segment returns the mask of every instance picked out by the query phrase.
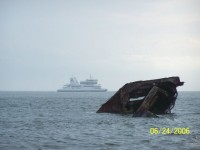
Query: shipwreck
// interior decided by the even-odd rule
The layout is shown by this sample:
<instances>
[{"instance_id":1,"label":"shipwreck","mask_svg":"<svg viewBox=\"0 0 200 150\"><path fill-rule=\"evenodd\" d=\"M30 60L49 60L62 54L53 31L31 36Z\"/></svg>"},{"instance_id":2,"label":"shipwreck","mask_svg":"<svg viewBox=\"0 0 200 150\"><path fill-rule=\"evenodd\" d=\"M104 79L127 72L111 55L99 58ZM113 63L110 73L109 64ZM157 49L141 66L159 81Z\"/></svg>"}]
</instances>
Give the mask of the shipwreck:
<instances>
[{"instance_id":1,"label":"shipwreck","mask_svg":"<svg viewBox=\"0 0 200 150\"><path fill-rule=\"evenodd\" d=\"M160 114L171 113L171 109L175 106L175 102L177 98L178 94L176 87L181 86L185 83L180 81L179 77L169 77L167 78L163 78L151 80L142 81L138 81L129 83L126 84L122 87L105 103L101 106L97 112L98 113L110 113L133 114L134 117L147 116L153 116L155 117Z\"/></svg>"}]
</instances>

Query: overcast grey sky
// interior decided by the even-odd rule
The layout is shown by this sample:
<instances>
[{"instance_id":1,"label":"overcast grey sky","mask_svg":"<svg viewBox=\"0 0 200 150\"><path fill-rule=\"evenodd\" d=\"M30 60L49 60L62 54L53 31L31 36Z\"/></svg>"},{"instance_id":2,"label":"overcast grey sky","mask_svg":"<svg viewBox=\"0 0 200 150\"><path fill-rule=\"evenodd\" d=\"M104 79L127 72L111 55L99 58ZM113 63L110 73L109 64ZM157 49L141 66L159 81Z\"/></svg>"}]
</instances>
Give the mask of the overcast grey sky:
<instances>
[{"instance_id":1,"label":"overcast grey sky","mask_svg":"<svg viewBox=\"0 0 200 150\"><path fill-rule=\"evenodd\" d=\"M181 80L186 82L184 86L177 90L200 90L200 1L198 0L94 0L0 0L0 90L56 90L61 87L67 82L72 75L77 77L79 81L87 78L90 74L98 79L102 86L111 90L116 90L127 82L173 76L180 76Z\"/></svg>"}]
</instances>

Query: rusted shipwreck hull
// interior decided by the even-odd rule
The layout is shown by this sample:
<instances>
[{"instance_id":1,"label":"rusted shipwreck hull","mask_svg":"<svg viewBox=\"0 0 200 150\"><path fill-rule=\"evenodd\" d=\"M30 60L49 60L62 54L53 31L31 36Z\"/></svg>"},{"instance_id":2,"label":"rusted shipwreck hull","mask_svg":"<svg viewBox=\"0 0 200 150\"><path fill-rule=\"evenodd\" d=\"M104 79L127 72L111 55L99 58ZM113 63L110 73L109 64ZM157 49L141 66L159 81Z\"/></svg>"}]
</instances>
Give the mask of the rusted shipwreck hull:
<instances>
[{"instance_id":1,"label":"rusted shipwreck hull","mask_svg":"<svg viewBox=\"0 0 200 150\"><path fill-rule=\"evenodd\" d=\"M121 88L105 103L101 106L97 112L98 113L122 113L126 114L131 113L135 116L150 116L154 114L162 114L171 112L171 109L174 107L176 99L178 95L178 93L176 89L177 86L181 86L185 83L180 81L179 77L168 77L170 78L153 79L155 80L138 81L125 84L122 88Z\"/></svg>"}]
</instances>

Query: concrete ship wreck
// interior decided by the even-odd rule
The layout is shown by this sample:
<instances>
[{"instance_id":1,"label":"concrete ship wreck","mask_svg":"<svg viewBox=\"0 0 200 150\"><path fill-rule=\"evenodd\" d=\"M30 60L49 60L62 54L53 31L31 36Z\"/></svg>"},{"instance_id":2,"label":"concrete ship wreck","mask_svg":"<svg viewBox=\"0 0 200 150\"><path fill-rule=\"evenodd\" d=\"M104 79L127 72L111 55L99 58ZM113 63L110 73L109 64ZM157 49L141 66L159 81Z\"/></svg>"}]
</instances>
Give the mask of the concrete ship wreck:
<instances>
[{"instance_id":1,"label":"concrete ship wreck","mask_svg":"<svg viewBox=\"0 0 200 150\"><path fill-rule=\"evenodd\" d=\"M134 117L147 116L152 116L156 118L157 114L161 114L170 113L172 108L175 106L175 102L177 98L178 94L176 87L181 86L185 83L180 81L179 77L169 77L167 78L163 78L151 80L142 81L138 81L129 83L126 84L122 87L105 103L101 106L97 112L98 113L110 113L133 114Z\"/></svg>"}]
</instances>

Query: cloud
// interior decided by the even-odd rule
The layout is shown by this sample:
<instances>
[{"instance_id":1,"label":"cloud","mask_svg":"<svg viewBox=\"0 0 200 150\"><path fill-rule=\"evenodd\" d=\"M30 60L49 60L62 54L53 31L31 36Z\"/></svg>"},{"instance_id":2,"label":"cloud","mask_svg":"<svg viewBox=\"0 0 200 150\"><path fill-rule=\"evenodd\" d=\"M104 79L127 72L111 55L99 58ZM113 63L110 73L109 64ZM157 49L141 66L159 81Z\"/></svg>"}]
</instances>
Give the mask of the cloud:
<instances>
[{"instance_id":1,"label":"cloud","mask_svg":"<svg viewBox=\"0 0 200 150\"><path fill-rule=\"evenodd\" d=\"M132 10L129 9L125 11L111 11L108 15L110 20L116 21L117 22L121 24L137 25L137 26L149 28L154 28L154 29L160 26L167 27L173 26L174 27L184 27L190 25L194 23L199 23L200 21L200 13L199 9L200 3L199 1L175 0L177 1L159 1L141 2L135 3L135 5L131 8L135 10ZM135 7L138 6L138 8Z\"/></svg>"}]
</instances>

